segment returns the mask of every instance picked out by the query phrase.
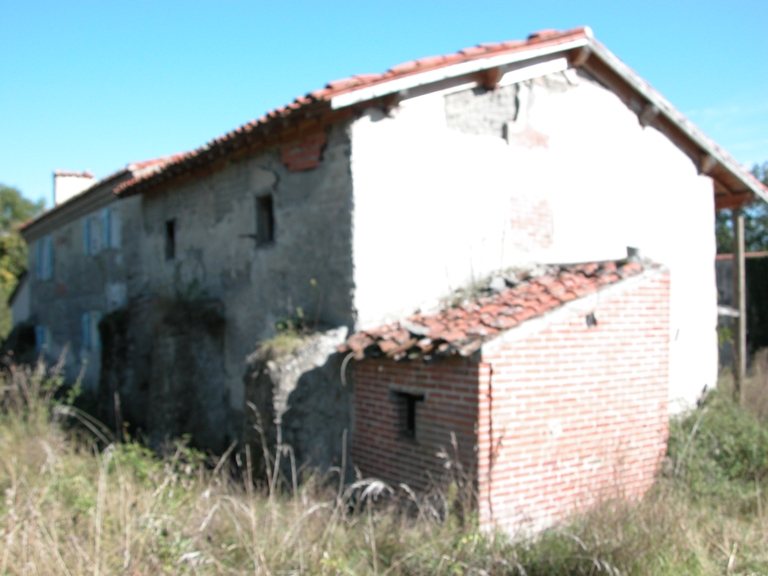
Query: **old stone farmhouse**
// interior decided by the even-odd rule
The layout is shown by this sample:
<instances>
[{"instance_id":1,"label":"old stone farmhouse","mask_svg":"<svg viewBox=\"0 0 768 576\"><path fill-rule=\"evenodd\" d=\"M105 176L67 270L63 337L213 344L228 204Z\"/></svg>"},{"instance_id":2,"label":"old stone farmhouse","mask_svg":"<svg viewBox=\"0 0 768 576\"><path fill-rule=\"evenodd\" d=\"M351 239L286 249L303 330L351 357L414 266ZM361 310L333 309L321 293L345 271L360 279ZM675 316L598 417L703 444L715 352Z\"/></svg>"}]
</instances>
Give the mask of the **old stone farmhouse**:
<instances>
[{"instance_id":1,"label":"old stone farmhouse","mask_svg":"<svg viewBox=\"0 0 768 576\"><path fill-rule=\"evenodd\" d=\"M649 485L664 448L667 410L694 401L704 386L716 385L717 361L714 211L768 196L761 184L594 37L588 28L534 33L527 40L487 44L401 64L385 72L337 80L185 154L127 168L99 182L23 227L30 246L29 317L47 354L56 357L66 348L68 372L75 378L88 358L85 376L106 421L126 420L159 443L168 435L191 433L198 444L219 451L247 436L257 412L274 440L276 421L299 461L328 465L339 461L347 435L352 459L362 472L425 487L426 471L440 468L433 454L455 434L467 468L474 471L483 522L506 525L523 516L545 523L613 482L620 468L629 492L638 495ZM259 343L275 337L278 323L299 320L318 332L288 361L253 354Z\"/></svg>"}]
</instances>

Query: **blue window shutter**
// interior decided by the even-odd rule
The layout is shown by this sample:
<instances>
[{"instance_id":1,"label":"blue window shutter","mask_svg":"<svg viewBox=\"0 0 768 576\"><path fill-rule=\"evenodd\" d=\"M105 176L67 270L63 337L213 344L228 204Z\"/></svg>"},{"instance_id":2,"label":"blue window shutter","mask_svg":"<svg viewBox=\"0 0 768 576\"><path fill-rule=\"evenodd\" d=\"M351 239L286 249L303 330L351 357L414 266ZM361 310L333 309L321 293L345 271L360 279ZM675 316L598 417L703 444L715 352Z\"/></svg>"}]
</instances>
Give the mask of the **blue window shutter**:
<instances>
[{"instance_id":1,"label":"blue window shutter","mask_svg":"<svg viewBox=\"0 0 768 576\"><path fill-rule=\"evenodd\" d=\"M53 278L54 272L54 254L52 238L50 236L46 236L46 252L47 254L46 263L47 261L46 279L50 279Z\"/></svg>"},{"instance_id":2,"label":"blue window shutter","mask_svg":"<svg viewBox=\"0 0 768 576\"><path fill-rule=\"evenodd\" d=\"M108 249L112 247L111 220L111 212L110 208L105 208L102 212L103 238L103 248Z\"/></svg>"},{"instance_id":3,"label":"blue window shutter","mask_svg":"<svg viewBox=\"0 0 768 576\"><path fill-rule=\"evenodd\" d=\"M35 346L37 353L41 350L45 344L45 331L44 326L40 325L35 325Z\"/></svg>"},{"instance_id":4,"label":"blue window shutter","mask_svg":"<svg viewBox=\"0 0 768 576\"><path fill-rule=\"evenodd\" d=\"M91 342L93 350L100 350L101 346L99 326L102 316L101 312L94 311L90 313L91 327Z\"/></svg>"},{"instance_id":5,"label":"blue window shutter","mask_svg":"<svg viewBox=\"0 0 768 576\"><path fill-rule=\"evenodd\" d=\"M111 247L118 249L121 249L121 213L119 209L110 209L110 235Z\"/></svg>"},{"instance_id":6,"label":"blue window shutter","mask_svg":"<svg viewBox=\"0 0 768 576\"><path fill-rule=\"evenodd\" d=\"M41 239L36 242L36 274L38 279L43 279L43 239Z\"/></svg>"},{"instance_id":7,"label":"blue window shutter","mask_svg":"<svg viewBox=\"0 0 768 576\"><path fill-rule=\"evenodd\" d=\"M83 234L84 252L86 255L90 255L90 228L89 217L85 217L83 220Z\"/></svg>"},{"instance_id":8,"label":"blue window shutter","mask_svg":"<svg viewBox=\"0 0 768 576\"><path fill-rule=\"evenodd\" d=\"M92 342L91 337L91 322L90 313L87 312L82 315L81 319L82 335L83 348L90 351Z\"/></svg>"}]
</instances>

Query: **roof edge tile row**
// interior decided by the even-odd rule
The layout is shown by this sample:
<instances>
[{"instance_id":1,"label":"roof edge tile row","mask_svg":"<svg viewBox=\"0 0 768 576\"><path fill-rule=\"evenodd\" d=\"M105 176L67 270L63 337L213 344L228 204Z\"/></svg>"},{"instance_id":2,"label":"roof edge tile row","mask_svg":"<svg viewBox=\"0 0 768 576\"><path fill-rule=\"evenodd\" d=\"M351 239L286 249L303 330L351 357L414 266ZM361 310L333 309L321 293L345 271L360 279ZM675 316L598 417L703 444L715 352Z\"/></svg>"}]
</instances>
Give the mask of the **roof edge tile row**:
<instances>
[{"instance_id":1,"label":"roof edge tile row","mask_svg":"<svg viewBox=\"0 0 768 576\"><path fill-rule=\"evenodd\" d=\"M475 353L487 342L531 319L540 317L561 307L571 301L588 296L621 281L640 274L647 270L661 269L656 263L623 260L565 265L552 265L533 274L507 282L507 287L489 295L482 295L471 300L449 305L435 314L416 313L404 320L353 334L337 350L342 353L351 353L356 360L374 357L387 357L398 361L419 359L430 361L441 357L456 356L468 357Z\"/></svg>"},{"instance_id":2,"label":"roof edge tile row","mask_svg":"<svg viewBox=\"0 0 768 576\"><path fill-rule=\"evenodd\" d=\"M595 39L589 27L580 27L567 31L543 30L532 34L525 40L519 40L481 44L447 55L431 56L399 64L380 74L362 74L331 81L324 87L296 98L289 104L279 107L220 136L191 151L181 154L153 173L136 176L116 187L115 193L125 196L145 192L205 166L220 165L223 158L259 146L260 141L275 143L274 133L280 131L289 120L305 121L314 109L329 112L331 99L356 91L369 88L395 80L470 61L519 52L534 52L543 48L563 45L563 51L569 50L568 43L584 40L585 57L598 59L644 100L657 108L659 113L689 141L694 156L711 156L728 183L726 187L733 193L754 194L768 202L768 189L718 145L704 134L636 73ZM693 157L694 162L701 165L701 158Z\"/></svg>"}]
</instances>

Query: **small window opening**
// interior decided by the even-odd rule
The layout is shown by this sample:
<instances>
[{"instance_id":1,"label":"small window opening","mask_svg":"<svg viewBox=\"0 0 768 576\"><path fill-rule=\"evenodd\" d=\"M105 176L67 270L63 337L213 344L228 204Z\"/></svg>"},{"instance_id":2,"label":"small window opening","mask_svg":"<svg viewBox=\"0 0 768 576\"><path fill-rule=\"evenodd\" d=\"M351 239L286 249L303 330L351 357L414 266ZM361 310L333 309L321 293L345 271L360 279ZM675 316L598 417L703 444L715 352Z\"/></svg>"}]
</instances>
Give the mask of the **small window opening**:
<instances>
[{"instance_id":1,"label":"small window opening","mask_svg":"<svg viewBox=\"0 0 768 576\"><path fill-rule=\"evenodd\" d=\"M272 194L256 197L256 235L257 245L266 245L274 242L274 217L273 198Z\"/></svg>"},{"instance_id":2,"label":"small window opening","mask_svg":"<svg viewBox=\"0 0 768 576\"><path fill-rule=\"evenodd\" d=\"M395 397L399 400L400 416L400 435L405 438L412 439L416 439L416 408L417 402L424 402L424 395L420 395L401 392L397 392Z\"/></svg>"},{"instance_id":3,"label":"small window opening","mask_svg":"<svg viewBox=\"0 0 768 576\"><path fill-rule=\"evenodd\" d=\"M597 325L597 320L594 313L590 313L586 315L586 323L587 327L593 327Z\"/></svg>"},{"instance_id":4,"label":"small window opening","mask_svg":"<svg viewBox=\"0 0 768 576\"><path fill-rule=\"evenodd\" d=\"M175 257L175 220L168 220L165 224L165 256L166 260L173 260Z\"/></svg>"}]
</instances>

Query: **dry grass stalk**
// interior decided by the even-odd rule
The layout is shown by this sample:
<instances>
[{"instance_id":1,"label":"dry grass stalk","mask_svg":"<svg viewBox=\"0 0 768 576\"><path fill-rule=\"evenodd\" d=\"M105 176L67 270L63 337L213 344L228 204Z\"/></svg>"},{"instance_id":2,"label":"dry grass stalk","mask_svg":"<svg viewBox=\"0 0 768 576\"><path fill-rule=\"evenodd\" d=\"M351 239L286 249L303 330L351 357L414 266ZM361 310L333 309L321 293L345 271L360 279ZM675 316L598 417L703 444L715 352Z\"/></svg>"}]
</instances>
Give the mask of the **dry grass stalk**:
<instances>
[{"instance_id":1,"label":"dry grass stalk","mask_svg":"<svg viewBox=\"0 0 768 576\"><path fill-rule=\"evenodd\" d=\"M14 368L4 382L0 405L0 488L4 492L0 512L0 574L243 574L378 574L382 576L414 574L757 574L768 562L768 524L763 513L764 478L755 477L753 490L738 497L753 498L747 512L738 512L732 502L692 501L683 482L685 463L679 466L680 475L662 479L641 503L611 498L537 536L516 539L479 530L472 511L476 497L470 474L459 466L457 443L442 452L446 474L431 493L420 495L404 485L394 489L377 480L360 478L347 487L344 483L346 460L342 465L339 484L330 488L326 479L316 477L299 484L293 459L290 480L277 480L276 456L265 455L270 477L264 482L254 482L250 448L246 448L243 481L227 474L223 458L210 467L182 442L162 461L137 444L116 444L99 426L82 416L102 438L82 427L66 431L51 415L71 417L78 413L66 407L51 409L55 374L40 366L30 369ZM693 435L688 427L681 438L700 438L712 433L704 417ZM684 459L697 452L688 447Z\"/></svg>"}]
</instances>

